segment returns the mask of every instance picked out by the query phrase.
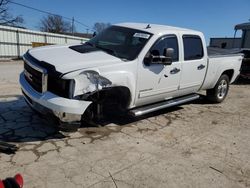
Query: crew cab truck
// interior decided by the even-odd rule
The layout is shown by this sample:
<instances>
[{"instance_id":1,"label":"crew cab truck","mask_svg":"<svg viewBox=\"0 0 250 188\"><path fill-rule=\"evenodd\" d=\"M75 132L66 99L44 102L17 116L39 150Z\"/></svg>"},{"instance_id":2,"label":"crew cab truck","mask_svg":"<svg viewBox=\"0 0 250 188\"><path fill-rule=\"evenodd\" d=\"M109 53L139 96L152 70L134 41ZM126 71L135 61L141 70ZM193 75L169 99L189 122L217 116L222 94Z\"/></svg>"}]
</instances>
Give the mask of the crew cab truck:
<instances>
[{"instance_id":1,"label":"crew cab truck","mask_svg":"<svg viewBox=\"0 0 250 188\"><path fill-rule=\"evenodd\" d=\"M124 23L111 26L87 42L75 45L59 45L42 47L31 49L23 56L24 64L24 70L20 76L20 84L25 99L32 108L47 117L54 117L63 125L73 126L85 121L101 117L105 112L114 113L128 112L134 116L138 116L164 108L185 103L198 98L197 91L206 90L208 98L214 102L222 102L228 94L229 84L233 82L239 74L243 54L218 55L208 54L207 48L203 34L197 31L181 28L160 25L137 23Z\"/></svg>"}]
</instances>

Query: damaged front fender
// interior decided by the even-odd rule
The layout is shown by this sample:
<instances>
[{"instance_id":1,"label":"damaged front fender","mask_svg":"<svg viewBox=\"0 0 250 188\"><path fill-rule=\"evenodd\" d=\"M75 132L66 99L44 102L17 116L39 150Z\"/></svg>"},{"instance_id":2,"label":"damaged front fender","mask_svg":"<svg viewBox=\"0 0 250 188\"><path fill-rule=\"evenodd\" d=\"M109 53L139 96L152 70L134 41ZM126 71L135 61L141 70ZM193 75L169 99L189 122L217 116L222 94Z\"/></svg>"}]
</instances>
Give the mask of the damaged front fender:
<instances>
[{"instance_id":1,"label":"damaged front fender","mask_svg":"<svg viewBox=\"0 0 250 188\"><path fill-rule=\"evenodd\" d=\"M117 70L113 67L112 69L108 68L102 68L101 70L97 69L87 70L80 70L69 73L64 75L64 79L70 79L74 80L74 86L72 91L72 95L74 99L78 100L82 100L95 102L100 103L108 101L107 105L111 104L118 100L124 105L121 106L131 108L134 103L133 103L135 95L135 76L132 71L126 71L127 66L121 69Z\"/></svg>"},{"instance_id":2,"label":"damaged front fender","mask_svg":"<svg viewBox=\"0 0 250 188\"><path fill-rule=\"evenodd\" d=\"M90 70L89 70L81 72L81 73L77 76L74 78L75 82L74 97L101 90L104 88L109 87L112 85L112 82L108 79L100 75L98 72Z\"/></svg>"}]
</instances>

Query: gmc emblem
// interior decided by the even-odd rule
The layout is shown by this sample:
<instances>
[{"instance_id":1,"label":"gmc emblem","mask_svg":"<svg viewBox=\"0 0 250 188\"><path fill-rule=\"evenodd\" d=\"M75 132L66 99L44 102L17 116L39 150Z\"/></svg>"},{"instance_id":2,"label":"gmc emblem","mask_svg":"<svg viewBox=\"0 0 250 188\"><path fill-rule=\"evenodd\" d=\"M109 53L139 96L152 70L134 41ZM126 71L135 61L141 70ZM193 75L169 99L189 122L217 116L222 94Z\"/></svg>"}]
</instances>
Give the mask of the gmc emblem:
<instances>
[{"instance_id":1,"label":"gmc emblem","mask_svg":"<svg viewBox=\"0 0 250 188\"><path fill-rule=\"evenodd\" d=\"M30 79L28 80L33 81L32 77L32 73L31 75L28 71L24 70L24 73L27 79Z\"/></svg>"}]
</instances>

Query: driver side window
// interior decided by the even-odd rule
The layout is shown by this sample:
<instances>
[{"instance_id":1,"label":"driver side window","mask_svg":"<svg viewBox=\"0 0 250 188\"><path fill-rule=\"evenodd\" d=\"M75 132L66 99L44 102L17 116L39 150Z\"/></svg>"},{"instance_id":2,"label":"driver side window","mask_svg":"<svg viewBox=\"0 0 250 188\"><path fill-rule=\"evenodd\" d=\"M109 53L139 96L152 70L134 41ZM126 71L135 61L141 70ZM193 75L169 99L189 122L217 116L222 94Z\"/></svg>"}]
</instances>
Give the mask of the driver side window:
<instances>
[{"instance_id":1,"label":"driver side window","mask_svg":"<svg viewBox=\"0 0 250 188\"><path fill-rule=\"evenodd\" d=\"M150 50L150 53L155 56L164 56L164 49L167 48L173 48L174 50L174 52L172 60L174 62L179 61L179 56L178 41L176 36L174 35L168 35L170 36L165 36L159 39L153 46Z\"/></svg>"}]
</instances>

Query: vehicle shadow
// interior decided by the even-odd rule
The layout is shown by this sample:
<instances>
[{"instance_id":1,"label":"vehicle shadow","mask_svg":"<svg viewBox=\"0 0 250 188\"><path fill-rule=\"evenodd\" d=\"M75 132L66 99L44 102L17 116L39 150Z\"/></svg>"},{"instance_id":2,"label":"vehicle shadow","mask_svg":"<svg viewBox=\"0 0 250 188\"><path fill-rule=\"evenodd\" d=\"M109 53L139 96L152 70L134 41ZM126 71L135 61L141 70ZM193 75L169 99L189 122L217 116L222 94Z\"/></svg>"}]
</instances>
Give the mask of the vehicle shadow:
<instances>
[{"instance_id":1,"label":"vehicle shadow","mask_svg":"<svg viewBox=\"0 0 250 188\"><path fill-rule=\"evenodd\" d=\"M6 142L21 143L28 142L43 141L53 139L61 139L67 137L60 132L56 126L54 127L30 109L30 108L26 103L23 97L19 95L15 96L0 96L0 141ZM174 107L170 108L161 110L138 117L133 117L129 115L117 116L107 116L101 121L99 121L95 124L83 124L79 129L90 128L104 127L107 125L112 123L118 126L123 126L156 116L168 113L182 109L182 107Z\"/></svg>"},{"instance_id":2,"label":"vehicle shadow","mask_svg":"<svg viewBox=\"0 0 250 188\"><path fill-rule=\"evenodd\" d=\"M236 85L250 85L250 79L247 79L239 77L233 84Z\"/></svg>"},{"instance_id":3,"label":"vehicle shadow","mask_svg":"<svg viewBox=\"0 0 250 188\"><path fill-rule=\"evenodd\" d=\"M88 127L88 128L92 127L101 126L105 126L110 124L114 124L120 126L126 126L130 124L135 124L140 121L143 120L169 113L183 109L181 106L175 106L173 107L172 107L160 110L143 115L142 116L134 117L128 114L120 115L122 116L117 115L109 114L111 115L106 115L101 121L97 121L96 124L85 124L80 127Z\"/></svg>"},{"instance_id":4,"label":"vehicle shadow","mask_svg":"<svg viewBox=\"0 0 250 188\"><path fill-rule=\"evenodd\" d=\"M0 141L7 142L12 142L17 143L42 141L52 139L60 139L66 137L59 132L57 128L53 127L41 118L29 108L25 101L23 97L19 95L14 96L0 96Z\"/></svg>"},{"instance_id":5,"label":"vehicle shadow","mask_svg":"<svg viewBox=\"0 0 250 188\"><path fill-rule=\"evenodd\" d=\"M39 141L44 141L54 139L63 139L71 135L63 133L43 119L30 109L22 96L19 95L15 96L0 96L0 142L17 143L27 143ZM129 115L118 116L108 115L101 121L98 121L94 124L84 124L78 129L83 135L93 134L93 131L98 131L100 132L105 131L108 125L113 124L118 128L116 129L121 129L125 126L129 126L131 124L135 124L142 120L143 120L162 115L171 122L173 118L167 115L169 113L178 111L184 108L180 106L175 106L173 107L164 109L141 116L137 117L133 117ZM198 103L203 104L207 100L200 99L186 104L194 104Z\"/></svg>"},{"instance_id":6,"label":"vehicle shadow","mask_svg":"<svg viewBox=\"0 0 250 188\"><path fill-rule=\"evenodd\" d=\"M216 104L216 102L213 102L207 99L207 96L204 94L199 94L200 98L189 103L192 104L207 105L212 104Z\"/></svg>"}]
</instances>

